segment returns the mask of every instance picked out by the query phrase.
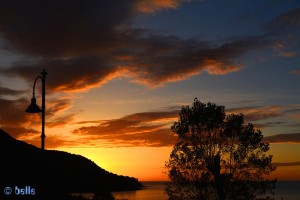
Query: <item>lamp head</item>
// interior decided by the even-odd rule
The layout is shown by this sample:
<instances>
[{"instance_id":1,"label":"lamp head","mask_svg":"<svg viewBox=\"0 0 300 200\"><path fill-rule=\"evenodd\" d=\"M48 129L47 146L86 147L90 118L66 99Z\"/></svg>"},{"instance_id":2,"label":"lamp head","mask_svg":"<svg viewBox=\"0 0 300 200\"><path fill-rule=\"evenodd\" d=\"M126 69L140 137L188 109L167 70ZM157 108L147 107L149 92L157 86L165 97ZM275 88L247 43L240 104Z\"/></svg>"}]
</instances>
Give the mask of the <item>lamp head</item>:
<instances>
[{"instance_id":1,"label":"lamp head","mask_svg":"<svg viewBox=\"0 0 300 200\"><path fill-rule=\"evenodd\" d=\"M34 96L31 100L31 103L25 111L25 112L30 113L38 113L42 112L42 111L36 103L36 100Z\"/></svg>"}]
</instances>

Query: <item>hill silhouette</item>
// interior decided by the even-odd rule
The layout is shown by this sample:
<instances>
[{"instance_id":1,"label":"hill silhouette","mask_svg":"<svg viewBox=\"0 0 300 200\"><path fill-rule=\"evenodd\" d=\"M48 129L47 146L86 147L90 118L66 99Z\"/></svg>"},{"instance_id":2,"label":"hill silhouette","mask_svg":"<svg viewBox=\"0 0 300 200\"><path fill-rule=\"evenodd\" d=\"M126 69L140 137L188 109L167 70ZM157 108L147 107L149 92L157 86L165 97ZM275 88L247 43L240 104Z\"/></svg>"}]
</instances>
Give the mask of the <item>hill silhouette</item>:
<instances>
[{"instance_id":1,"label":"hill silhouette","mask_svg":"<svg viewBox=\"0 0 300 200\"><path fill-rule=\"evenodd\" d=\"M103 169L90 160L82 156L54 150L45 150L43 151L39 148L13 138L7 133L0 129L0 156L1 160L0 181L0 195L6 197L2 199L15 199L20 197L20 199L51 199L51 196L56 196L53 199L59 200L56 197L58 194L77 193L85 193L106 194L114 191L131 190L141 189L143 186L138 180L132 177L116 175ZM17 194L19 188L27 189L28 191L34 187L34 194ZM3 191L5 187L9 187L13 190L11 195L5 195Z\"/></svg>"}]
</instances>

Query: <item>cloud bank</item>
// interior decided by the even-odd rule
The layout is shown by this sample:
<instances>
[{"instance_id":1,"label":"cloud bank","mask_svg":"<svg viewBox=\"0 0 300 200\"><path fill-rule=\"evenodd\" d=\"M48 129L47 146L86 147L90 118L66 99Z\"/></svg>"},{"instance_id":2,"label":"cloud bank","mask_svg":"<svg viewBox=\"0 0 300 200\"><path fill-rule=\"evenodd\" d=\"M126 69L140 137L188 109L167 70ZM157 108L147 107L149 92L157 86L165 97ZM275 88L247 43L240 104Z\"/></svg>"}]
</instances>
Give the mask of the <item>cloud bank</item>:
<instances>
[{"instance_id":1,"label":"cloud bank","mask_svg":"<svg viewBox=\"0 0 300 200\"><path fill-rule=\"evenodd\" d=\"M290 162L288 163L272 163L274 166L279 167L284 167L295 166L299 166L300 164L300 162Z\"/></svg>"},{"instance_id":2,"label":"cloud bank","mask_svg":"<svg viewBox=\"0 0 300 200\"><path fill-rule=\"evenodd\" d=\"M103 144L103 142L108 146L172 146L176 143L177 137L172 132L170 128L177 119L180 111L179 109L174 109L176 110L138 113L125 116L117 119L97 121L85 121L77 122L81 127L72 132L76 135L80 135L92 138L91 140L98 141L98 144ZM288 107L280 106L274 106L251 108L239 108L226 110L226 114L233 113L244 113L246 122L244 123L253 123L256 128L258 123L262 127L274 127L282 125L288 125L284 122L278 121L272 122L273 118L285 116L297 112L297 105ZM263 138L264 141L270 143L300 143L300 133L288 133L286 134L276 134L271 136L267 136ZM288 124L291 126L294 124Z\"/></svg>"},{"instance_id":3,"label":"cloud bank","mask_svg":"<svg viewBox=\"0 0 300 200\"><path fill-rule=\"evenodd\" d=\"M24 111L28 106L30 104L30 100L22 98L15 100L10 100L2 98L0 94L0 108L1 112L0 117L0 127L14 137L18 137L24 135L30 136L31 135L40 133L41 125L41 114L29 114ZM46 103L50 106L46 110L46 117L47 119L46 124L46 128L56 127L63 126L69 123L73 120L73 114L65 116L57 117L57 114L66 109L70 104L70 99L63 99L55 100L53 99ZM9 95L11 92L9 89Z\"/></svg>"},{"instance_id":4,"label":"cloud bank","mask_svg":"<svg viewBox=\"0 0 300 200\"><path fill-rule=\"evenodd\" d=\"M70 1L50 0L39 1L35 0L1 0L0 5L0 36L7 49L14 54L21 55L20 59L7 66L0 66L1 76L14 77L19 77L27 81L31 85L36 74L40 73L42 68L46 69L49 74L47 78L47 91L56 92L77 92L100 86L115 78L124 77L130 81L152 88L159 87L171 82L182 81L203 73L214 75L223 75L236 72L243 69L244 64L238 60L243 56L255 51L276 46L282 42L275 36L294 28L299 28L300 8L286 12L263 25L264 35L233 37L218 41L209 41L198 39L186 39L170 34L158 34L142 28L133 28L132 21L138 15L146 15L168 9L176 9L189 0L134 0L130 1L118 0L74 0ZM106 141L107 145L114 144L121 146L164 146L173 145L176 138L170 133L169 126L176 120L178 112L173 110L168 112L151 112L137 113L119 118L93 122L77 122L81 127L72 132L76 135L82 135L86 144L94 145L92 141ZM37 134L36 128L39 124L39 117L25 115L24 110L29 101L22 98L11 100L4 97L11 96L17 96L23 92L0 86L0 121L1 127L14 136L21 134ZM231 109L231 112L244 113L247 121L259 122L261 127L272 126L287 123L283 121L263 121L287 115L283 106L275 106ZM48 127L59 127L74 121L76 114L72 113L64 116L56 115L69 107L71 103L70 99L57 99L49 102L50 107L47 111ZM266 137L269 142L299 142L297 134L287 134L285 139L279 135ZM60 139L52 146L71 144L67 141ZM279 45L281 53L288 53L283 47ZM296 69L290 72L298 75L300 70ZM296 54L290 53L283 56L293 56Z\"/></svg>"},{"instance_id":5,"label":"cloud bank","mask_svg":"<svg viewBox=\"0 0 300 200\"><path fill-rule=\"evenodd\" d=\"M300 133L286 133L284 134L278 134L270 136L265 137L264 140L265 141L269 143L300 143Z\"/></svg>"},{"instance_id":6,"label":"cloud bank","mask_svg":"<svg viewBox=\"0 0 300 200\"><path fill-rule=\"evenodd\" d=\"M93 137L93 140L100 140L105 141L113 146L147 146L154 147L167 146L171 146L175 144L177 137L171 133L170 125L178 118L178 111L153 112L136 113L134 114L125 116L121 118L117 119L108 120L91 122L90 121L84 122L78 122L78 124L88 124L93 123L96 125L88 126L84 126L78 129L74 130L74 134L78 134Z\"/></svg>"},{"instance_id":7,"label":"cloud bank","mask_svg":"<svg viewBox=\"0 0 300 200\"><path fill-rule=\"evenodd\" d=\"M218 43L193 39L183 39L173 35L164 35L152 34L150 30L132 28L130 22L140 13L151 13L166 9L177 9L184 1L175 0L155 1L146 0L140 1L115 1L107 0L99 1L93 0L87 1L75 0L71 2L67 1L17 1L17 2L5 0L0 2L0 30L2 38L6 41L8 48L13 52L19 53L27 56L28 60L21 60L1 70L1 73L7 76L18 76L32 82L32 75L40 72L41 68L45 68L53 78L48 81L48 87L56 91L77 91L84 90L101 85L117 77L126 77L131 81L151 87L158 87L170 82L182 81L199 74L206 72L212 75L223 75L241 70L244 65L236 60L247 53L256 50L272 46L275 41L264 36L244 37L233 37L225 41Z\"/></svg>"}]
</instances>

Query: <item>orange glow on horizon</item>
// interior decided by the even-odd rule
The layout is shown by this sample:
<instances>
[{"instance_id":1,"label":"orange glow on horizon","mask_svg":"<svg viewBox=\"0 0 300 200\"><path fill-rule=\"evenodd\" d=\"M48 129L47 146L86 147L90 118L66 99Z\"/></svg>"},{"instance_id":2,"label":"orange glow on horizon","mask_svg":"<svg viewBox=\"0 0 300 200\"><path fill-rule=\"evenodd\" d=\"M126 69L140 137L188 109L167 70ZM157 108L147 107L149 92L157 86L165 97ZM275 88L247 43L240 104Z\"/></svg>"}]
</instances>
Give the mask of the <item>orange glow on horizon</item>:
<instances>
[{"instance_id":1,"label":"orange glow on horizon","mask_svg":"<svg viewBox=\"0 0 300 200\"><path fill-rule=\"evenodd\" d=\"M58 148L57 150L65 151L70 153L77 154L81 155L93 161L99 166L104 169L115 174L138 178L139 181L166 181L169 179L165 173L164 163L168 160L172 147L121 147L119 148Z\"/></svg>"},{"instance_id":2,"label":"orange glow on horizon","mask_svg":"<svg viewBox=\"0 0 300 200\"><path fill-rule=\"evenodd\" d=\"M283 166L281 167L277 167L277 168L269 177L274 179L275 177L277 180L278 181L299 181L300 179L300 166Z\"/></svg>"},{"instance_id":3,"label":"orange glow on horizon","mask_svg":"<svg viewBox=\"0 0 300 200\"><path fill-rule=\"evenodd\" d=\"M99 166L108 171L120 175L134 177L141 181L169 181L164 164L168 159L173 147L122 147L120 148L61 148L57 149L60 150L76 154L80 154L93 161ZM300 180L300 166L279 166L273 173L268 176L267 175L268 179L272 179L277 178L278 181L289 180Z\"/></svg>"}]
</instances>

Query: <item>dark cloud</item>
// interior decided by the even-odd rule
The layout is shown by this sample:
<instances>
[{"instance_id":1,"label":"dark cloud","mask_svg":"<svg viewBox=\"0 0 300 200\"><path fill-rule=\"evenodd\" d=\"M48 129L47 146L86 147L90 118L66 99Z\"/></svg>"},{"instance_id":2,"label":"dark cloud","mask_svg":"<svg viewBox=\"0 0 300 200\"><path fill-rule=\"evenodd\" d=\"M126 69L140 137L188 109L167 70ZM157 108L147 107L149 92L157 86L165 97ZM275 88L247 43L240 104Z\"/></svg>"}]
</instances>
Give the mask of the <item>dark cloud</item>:
<instances>
[{"instance_id":1,"label":"dark cloud","mask_svg":"<svg viewBox=\"0 0 300 200\"><path fill-rule=\"evenodd\" d=\"M89 121L85 121L75 122L74 124L82 125L83 124L98 124L102 121L98 120L91 120Z\"/></svg>"},{"instance_id":2,"label":"dark cloud","mask_svg":"<svg viewBox=\"0 0 300 200\"><path fill-rule=\"evenodd\" d=\"M58 115L60 112L69 108L71 99L51 99L48 103L46 114L47 118L46 128L60 127L68 124L77 127L82 126L72 131L72 137L60 138L55 138L58 136L50 136L47 144L48 148L55 148L59 146L93 146L97 147L102 146L109 147L152 146L150 147L163 146L171 146L175 144L177 138L170 129L171 125L178 119L179 109L164 109L163 111L143 112L129 115L116 119L104 120L82 121L74 122L76 114L72 113L67 115ZM13 133L14 136L21 137L23 141L29 142L39 146L40 136L40 131L35 131L40 129L40 115L32 115L24 113L24 109L27 105L28 101L23 99L17 101L1 100L0 108L7 112L11 107L15 112L5 116L1 116L0 123L8 133ZM255 113L255 117L250 117L254 120L267 120L279 115L273 113L283 113L284 107L276 106L270 106L266 107L252 107L231 109L229 113L235 112L236 113ZM300 143L300 134L296 133L291 134L281 134L265 137L264 141L271 143ZM270 121L267 122L255 124L256 128L281 125L286 123L279 121ZM285 109L292 109L293 105ZM265 110L263 115L259 114ZM74 138L81 138L78 141ZM31 137L26 137L27 133ZM51 142L52 139L56 142ZM77 141L72 143L75 139Z\"/></svg>"},{"instance_id":3,"label":"dark cloud","mask_svg":"<svg viewBox=\"0 0 300 200\"><path fill-rule=\"evenodd\" d=\"M181 38L169 35L152 35L150 30L134 29L130 26L130 21L140 12L148 13L162 9L175 8L179 6L181 1L174 0L164 1L151 1L147 0L139 1L113 1L109 0L99 1L95 0L85 1L78 0L72 1L37 1L33 0L27 1L7 1L0 1L0 32L12 49L26 55L35 55L31 62L19 61L0 72L6 75L16 75L32 82L32 75L39 73L43 67L49 72L47 86L57 91L76 91L98 86L116 77L124 76L129 77L132 81L152 87L157 87L169 82L184 80L204 72L214 75L222 75L240 70L243 63L237 63L237 58L251 51L272 46L274 41L262 36L239 38L234 37L224 41L220 41L216 44L212 42ZM149 9L144 9L147 4Z\"/></svg>"},{"instance_id":4,"label":"dark cloud","mask_svg":"<svg viewBox=\"0 0 300 200\"><path fill-rule=\"evenodd\" d=\"M289 72L291 73L289 74L300 75L300 69L296 69Z\"/></svg>"},{"instance_id":5,"label":"dark cloud","mask_svg":"<svg viewBox=\"0 0 300 200\"><path fill-rule=\"evenodd\" d=\"M280 134L264 137L264 141L270 143L300 143L300 133L287 133L285 134Z\"/></svg>"},{"instance_id":6,"label":"dark cloud","mask_svg":"<svg viewBox=\"0 0 300 200\"><path fill-rule=\"evenodd\" d=\"M138 145L139 146L167 146L175 144L176 138L170 130L171 125L178 119L179 110L177 109L167 112L169 111L150 112L138 113L130 115L117 119L98 121L86 121L78 122L77 125L81 125L82 127L75 130L74 133L86 136L93 136L95 140L105 140L117 145L122 146ZM267 121L277 117L285 116L285 109L291 109L296 107L292 105L288 107L280 106L254 107L250 107L231 109L226 110L227 114L232 113L237 113L235 114L244 113L246 122L259 122L254 124L256 128L262 128L274 126L286 126L290 123L282 121ZM288 142L292 142L296 143L300 142L300 134L294 133L296 134L281 134L265 137L264 141L271 143Z\"/></svg>"},{"instance_id":7,"label":"dark cloud","mask_svg":"<svg viewBox=\"0 0 300 200\"><path fill-rule=\"evenodd\" d=\"M70 124L73 122L76 115L76 114L72 112L73 113L64 114L63 110L64 111L68 109L72 106L72 100L69 98L50 98L46 103L46 113L45 111L46 122L45 124L47 128L62 127L66 125Z\"/></svg>"},{"instance_id":8,"label":"dark cloud","mask_svg":"<svg viewBox=\"0 0 300 200\"><path fill-rule=\"evenodd\" d=\"M16 90L4 87L0 87L0 97L2 96L11 95L9 96L14 96L19 95L25 92L26 91Z\"/></svg>"},{"instance_id":9,"label":"dark cloud","mask_svg":"<svg viewBox=\"0 0 300 200\"><path fill-rule=\"evenodd\" d=\"M34 134L40 133L41 125L41 114L30 114L25 112L25 108L26 109L30 103L30 99L26 99L22 98L16 100L0 99L0 108L1 112L0 117L0 127L11 135L16 138ZM57 113L58 113L65 109L69 108L70 99L61 99L51 102L52 101L47 102L46 109L46 126L51 127L62 126L73 120L74 114L70 114L66 116L57 117Z\"/></svg>"},{"instance_id":10,"label":"dark cloud","mask_svg":"<svg viewBox=\"0 0 300 200\"><path fill-rule=\"evenodd\" d=\"M291 162L287 163L272 163L272 164L277 167L281 167L296 166L300 166L300 162Z\"/></svg>"},{"instance_id":11,"label":"dark cloud","mask_svg":"<svg viewBox=\"0 0 300 200\"><path fill-rule=\"evenodd\" d=\"M294 9L289 11L278 16L272 20L263 25L263 28L268 32L282 32L288 30L294 29L295 27L300 28L300 8L296 8Z\"/></svg>"},{"instance_id":12,"label":"dark cloud","mask_svg":"<svg viewBox=\"0 0 300 200\"><path fill-rule=\"evenodd\" d=\"M118 119L108 120L102 121L98 121L98 124L91 126L87 126L74 130L74 133L94 137L93 140L104 140L109 141L113 144L119 146L169 146L175 144L176 138L172 133L170 129L170 125L177 119L178 115L178 111L171 111L167 112L151 112L139 113L128 115ZM82 122L78 122L78 124L82 124ZM92 123L96 123L93 120ZM88 121L83 123L89 123Z\"/></svg>"},{"instance_id":13,"label":"dark cloud","mask_svg":"<svg viewBox=\"0 0 300 200\"><path fill-rule=\"evenodd\" d=\"M285 126L298 128L300 127L300 123L292 123ZM297 128L297 130L298 130L298 129Z\"/></svg>"},{"instance_id":14,"label":"dark cloud","mask_svg":"<svg viewBox=\"0 0 300 200\"><path fill-rule=\"evenodd\" d=\"M29 0L25 2L21 0L2 0L0 3L0 30L4 37L12 47L26 54L31 54L39 56L49 56L53 57L97 54L101 53L105 50L107 56L112 49L119 48L128 33L130 36L133 32L129 27L131 19L139 12L150 12L162 9L178 7L182 1L174 0L163 1L151 0L133 0L129 1L117 0L91 0L87 1L77 0L68 1L52 0L46 0L42 1L34 0Z\"/></svg>"},{"instance_id":15,"label":"dark cloud","mask_svg":"<svg viewBox=\"0 0 300 200\"><path fill-rule=\"evenodd\" d=\"M245 121L250 122L252 122L262 120L269 119L282 116L284 115L283 110L286 109L282 106L278 106L274 105L275 106L258 107L260 106L252 107L247 107L237 108L227 109L226 112L230 113L234 113L238 114L240 113L244 114L245 118Z\"/></svg>"},{"instance_id":16,"label":"dark cloud","mask_svg":"<svg viewBox=\"0 0 300 200\"><path fill-rule=\"evenodd\" d=\"M1 128L13 136L16 137L23 134L27 134L29 133L36 132L33 127L35 123L34 119L35 115L30 116L26 115L25 110L28 105L28 101L25 99L21 98L21 99L14 100L0 99L0 108L1 112L0 117L0 124Z\"/></svg>"},{"instance_id":17,"label":"dark cloud","mask_svg":"<svg viewBox=\"0 0 300 200\"><path fill-rule=\"evenodd\" d=\"M55 90L64 91L74 91L83 90L100 85L114 78L123 76L129 77L132 81L152 87L156 87L168 82L176 82L204 72L215 75L221 75L237 71L241 69L241 65L235 63L234 59L252 50L265 47L273 42L259 37L253 38L237 38L220 46L216 46L207 43L194 40L190 41L184 40L174 36L170 37L160 36L150 36L146 38L139 37L130 39L123 42L128 44L126 46L114 49L109 55L105 56L100 53L96 56L90 56L54 59L47 58L42 59L35 63L15 63L13 67L2 70L2 73L8 75L17 75L28 80L32 81L33 75L41 72L41 66L45 66L49 74L47 78L47 86Z\"/></svg>"},{"instance_id":18,"label":"dark cloud","mask_svg":"<svg viewBox=\"0 0 300 200\"><path fill-rule=\"evenodd\" d=\"M61 117L57 117L46 123L46 126L50 128L57 127L61 127L65 126L65 125L70 123L70 122L74 121L75 114L68 114L70 115L66 115Z\"/></svg>"},{"instance_id":19,"label":"dark cloud","mask_svg":"<svg viewBox=\"0 0 300 200\"><path fill-rule=\"evenodd\" d=\"M59 112L60 112L69 108L70 107L71 107L72 100L68 98L52 98L48 100L50 101L45 102L47 103L46 110L46 116L48 117L52 117Z\"/></svg>"},{"instance_id":20,"label":"dark cloud","mask_svg":"<svg viewBox=\"0 0 300 200\"><path fill-rule=\"evenodd\" d=\"M0 31L12 47L26 54L49 56L66 56L82 54L89 54L101 51L104 48L112 48L116 47L115 41L118 37L114 30L126 23L130 20L133 12L135 1L131 1L91 0L87 1L75 0L70 1L50 0L43 1L33 0L26 1L18 0L4 0L0 2Z\"/></svg>"},{"instance_id":21,"label":"dark cloud","mask_svg":"<svg viewBox=\"0 0 300 200\"><path fill-rule=\"evenodd\" d=\"M259 123L255 123L255 127L260 129L264 128L277 126L280 125L284 125L288 123L288 122L277 121L275 122L271 122Z\"/></svg>"},{"instance_id":22,"label":"dark cloud","mask_svg":"<svg viewBox=\"0 0 300 200\"><path fill-rule=\"evenodd\" d=\"M22 98L23 99L13 100L0 99L0 107L1 113L5 113L5 115L1 115L1 122L6 123L10 123L14 124L24 118L25 112L24 114L25 109L25 106L27 102L27 100ZM24 112L19 112L22 110Z\"/></svg>"},{"instance_id":23,"label":"dark cloud","mask_svg":"<svg viewBox=\"0 0 300 200\"><path fill-rule=\"evenodd\" d=\"M256 128L263 129L263 128L279 126L284 127L299 127L299 105L297 104L291 104L289 105L281 105L261 106L243 107L239 108L235 108L227 109L226 112L228 113L243 114L244 118L247 123L253 123ZM287 118L284 120L282 120L282 117ZM292 131L299 131L296 129Z\"/></svg>"},{"instance_id":24,"label":"dark cloud","mask_svg":"<svg viewBox=\"0 0 300 200\"><path fill-rule=\"evenodd\" d=\"M148 36L150 37L138 40L137 44L144 45L143 50L137 53L133 59L131 71L133 72L136 77L136 81L140 83L152 86L156 86L168 82L173 82L183 80L195 75L198 75L203 72L206 72L213 75L222 75L241 70L241 63L236 63L235 59L250 51L268 46L273 42L260 37L234 38L220 45L214 45L213 43L188 39L190 40L184 40L174 36Z\"/></svg>"},{"instance_id":25,"label":"dark cloud","mask_svg":"<svg viewBox=\"0 0 300 200\"><path fill-rule=\"evenodd\" d=\"M85 89L93 86L98 85L108 80L113 76L119 72L117 67L112 66L103 64L105 63L102 59L94 57L81 57L83 58L65 59L47 59L35 64L30 63L17 65L16 67L10 68L2 71L8 75L13 75L17 74L21 77L27 80L32 82L37 75L41 72L41 66L45 66L46 70L48 74L46 77L46 84L49 89L64 91L75 91Z\"/></svg>"}]
</instances>

